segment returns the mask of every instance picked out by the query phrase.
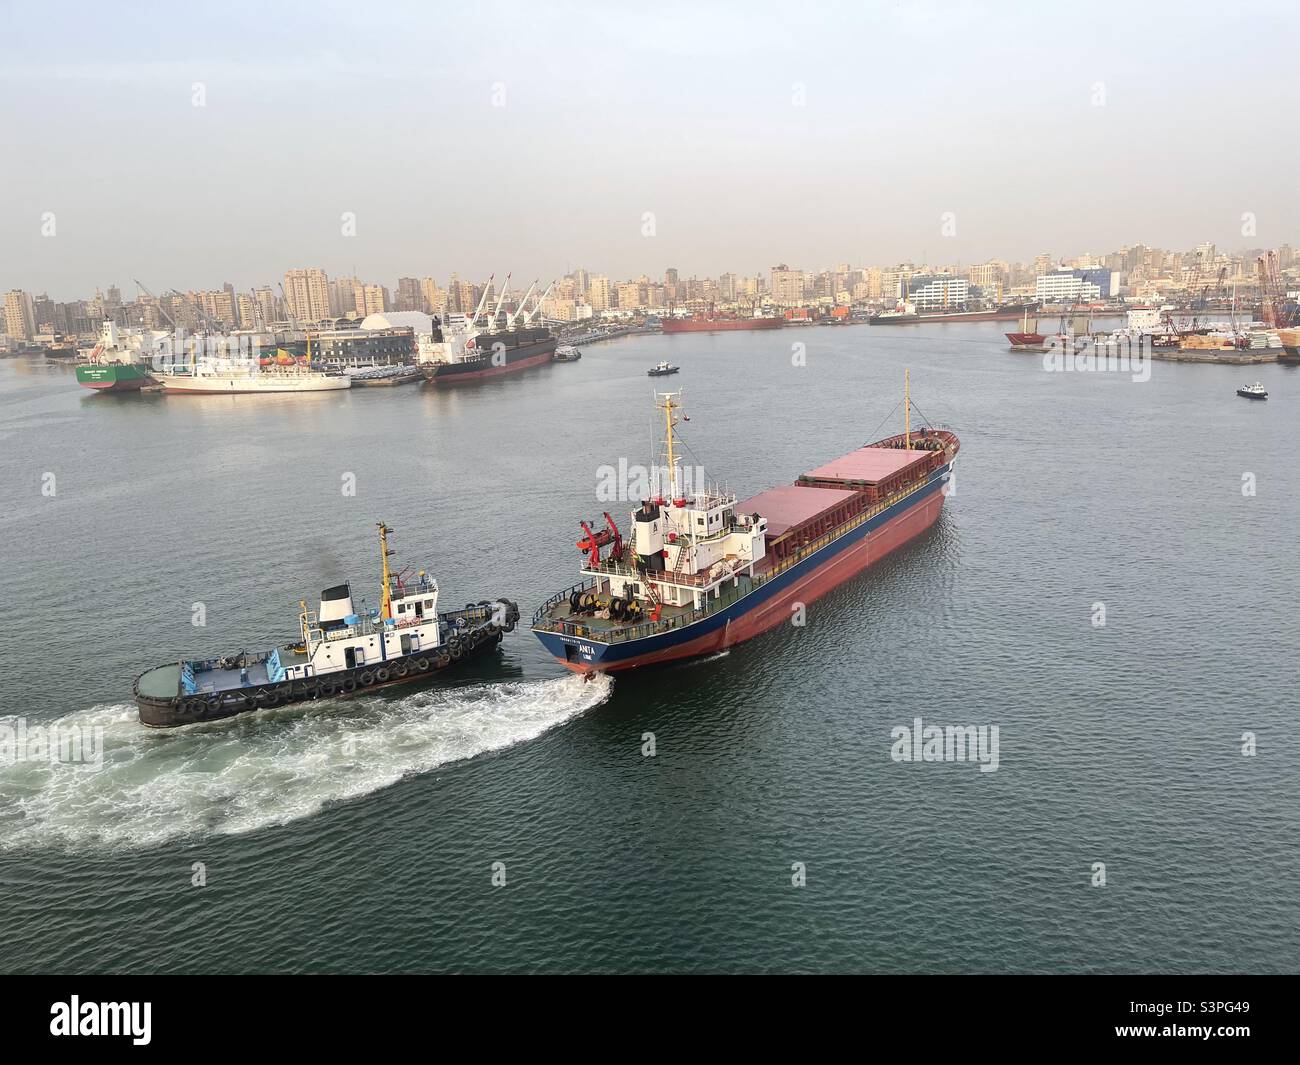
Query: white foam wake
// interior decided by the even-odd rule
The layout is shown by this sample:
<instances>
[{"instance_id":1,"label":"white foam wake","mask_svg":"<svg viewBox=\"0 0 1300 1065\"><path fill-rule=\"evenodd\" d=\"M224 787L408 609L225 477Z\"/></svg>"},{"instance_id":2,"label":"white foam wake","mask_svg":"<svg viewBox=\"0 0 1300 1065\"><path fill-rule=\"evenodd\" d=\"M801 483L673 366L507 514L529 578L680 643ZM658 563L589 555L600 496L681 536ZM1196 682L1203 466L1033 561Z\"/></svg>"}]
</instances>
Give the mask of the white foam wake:
<instances>
[{"instance_id":1,"label":"white foam wake","mask_svg":"<svg viewBox=\"0 0 1300 1065\"><path fill-rule=\"evenodd\" d=\"M427 689L393 701L375 697L289 707L170 732L141 727L134 705L97 706L44 724L73 728L103 728L103 765L0 760L0 850L41 847L146 846L181 837L243 833L309 816L328 804L369 794L409 775L529 740L606 701L614 686L611 678L573 676L550 680L512 682L451 689Z\"/></svg>"}]
</instances>

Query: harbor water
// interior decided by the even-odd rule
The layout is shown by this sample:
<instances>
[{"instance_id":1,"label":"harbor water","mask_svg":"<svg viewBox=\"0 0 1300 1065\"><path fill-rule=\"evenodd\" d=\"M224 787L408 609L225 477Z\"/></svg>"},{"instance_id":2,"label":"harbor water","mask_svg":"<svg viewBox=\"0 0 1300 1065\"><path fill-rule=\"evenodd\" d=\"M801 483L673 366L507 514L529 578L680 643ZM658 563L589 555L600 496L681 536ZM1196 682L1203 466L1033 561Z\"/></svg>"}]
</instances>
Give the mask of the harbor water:
<instances>
[{"instance_id":1,"label":"harbor water","mask_svg":"<svg viewBox=\"0 0 1300 1065\"><path fill-rule=\"evenodd\" d=\"M0 636L0 739L55 727L102 740L97 758L67 764L0 751L0 900L7 918L3 967L15 972L473 971L1284 972L1300 959L1300 748L1295 725L1300 662L1297 368L1152 363L1148 381L1120 372L1045 372L1042 356L1008 353L1001 322L873 329L853 326L707 335L631 336L582 348L583 359L455 389L420 386L295 396L95 395L77 387L71 370L32 357L0 361L0 536L7 621ZM133 677L155 663L264 647L295 636L299 602L344 579L374 607L380 594L374 522L393 526L394 560L437 577L444 609L499 595L518 601L526 620L546 597L577 580L579 519L626 519L633 502L597 499L611 468L655 462L654 387L683 388L685 461L745 497L900 427L904 368L919 411L961 434L956 489L934 529L808 608L807 617L713 658L586 682L551 661L524 625L492 656L431 687L275 710L171 732L141 728L130 697ZM998 763L897 760L895 735L923 725L997 727ZM1258 378L1271 394L1263 404L1233 394ZM682 368L664 383L645 375L662 358Z\"/></svg>"}]
</instances>

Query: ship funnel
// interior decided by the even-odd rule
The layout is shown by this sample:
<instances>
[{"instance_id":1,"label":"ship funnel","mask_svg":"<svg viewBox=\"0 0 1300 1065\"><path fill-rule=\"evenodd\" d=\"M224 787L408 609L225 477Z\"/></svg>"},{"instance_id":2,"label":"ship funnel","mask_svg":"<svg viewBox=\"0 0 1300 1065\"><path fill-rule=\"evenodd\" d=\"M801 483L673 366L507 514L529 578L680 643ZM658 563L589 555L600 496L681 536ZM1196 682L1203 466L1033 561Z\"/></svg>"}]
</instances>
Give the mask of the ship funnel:
<instances>
[{"instance_id":1,"label":"ship funnel","mask_svg":"<svg viewBox=\"0 0 1300 1065\"><path fill-rule=\"evenodd\" d=\"M344 584L323 590L320 596L319 621L323 627L327 627L332 623L341 623L354 613L349 583Z\"/></svg>"}]
</instances>

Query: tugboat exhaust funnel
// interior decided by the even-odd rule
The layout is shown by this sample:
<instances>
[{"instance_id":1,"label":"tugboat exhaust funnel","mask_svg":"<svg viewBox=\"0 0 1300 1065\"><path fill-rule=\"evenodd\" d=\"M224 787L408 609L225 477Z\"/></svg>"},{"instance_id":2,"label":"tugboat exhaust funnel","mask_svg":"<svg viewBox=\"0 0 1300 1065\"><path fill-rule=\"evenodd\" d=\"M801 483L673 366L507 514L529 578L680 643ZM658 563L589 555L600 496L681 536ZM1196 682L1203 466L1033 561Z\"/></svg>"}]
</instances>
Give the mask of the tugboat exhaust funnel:
<instances>
[{"instance_id":1,"label":"tugboat exhaust funnel","mask_svg":"<svg viewBox=\"0 0 1300 1065\"><path fill-rule=\"evenodd\" d=\"M343 622L345 618L352 616L354 612L350 590L350 584L344 584L323 590L320 597L319 620L322 625L337 622Z\"/></svg>"}]
</instances>

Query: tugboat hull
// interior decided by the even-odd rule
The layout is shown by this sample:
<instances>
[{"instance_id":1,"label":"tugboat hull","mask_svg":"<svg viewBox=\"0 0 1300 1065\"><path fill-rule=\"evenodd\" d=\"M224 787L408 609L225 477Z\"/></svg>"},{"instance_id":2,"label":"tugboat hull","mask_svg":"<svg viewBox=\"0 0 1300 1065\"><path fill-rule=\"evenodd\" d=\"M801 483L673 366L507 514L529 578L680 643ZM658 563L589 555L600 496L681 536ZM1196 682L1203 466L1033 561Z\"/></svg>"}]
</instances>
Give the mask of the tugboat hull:
<instances>
[{"instance_id":1,"label":"tugboat hull","mask_svg":"<svg viewBox=\"0 0 1300 1065\"><path fill-rule=\"evenodd\" d=\"M518 608L509 602L504 626L488 623L468 629L453 643L426 651L301 679L254 683L236 688L217 691L182 693L181 687L182 662L156 667L137 677L133 689L142 725L157 728L168 728L223 719L243 713L314 700L368 694L379 689L430 680L438 674L495 649L518 621Z\"/></svg>"}]
</instances>

